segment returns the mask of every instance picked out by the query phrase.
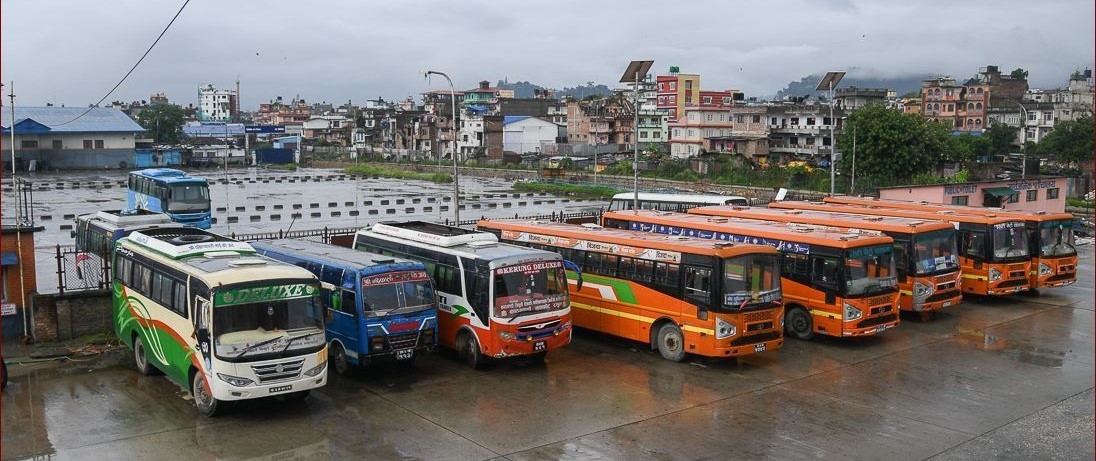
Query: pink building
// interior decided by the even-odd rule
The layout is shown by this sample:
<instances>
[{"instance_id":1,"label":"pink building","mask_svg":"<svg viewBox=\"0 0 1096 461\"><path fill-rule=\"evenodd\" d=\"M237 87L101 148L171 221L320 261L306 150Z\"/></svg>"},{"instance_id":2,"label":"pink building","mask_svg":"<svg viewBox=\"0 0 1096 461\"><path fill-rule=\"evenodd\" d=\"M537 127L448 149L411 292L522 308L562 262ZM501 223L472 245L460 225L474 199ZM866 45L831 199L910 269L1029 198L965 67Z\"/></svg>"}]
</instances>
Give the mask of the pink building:
<instances>
[{"instance_id":1,"label":"pink building","mask_svg":"<svg viewBox=\"0 0 1096 461\"><path fill-rule=\"evenodd\" d=\"M928 202L946 204L992 207L1001 207L1014 210L1041 211L1056 213L1064 212L1066 201L1066 177L1040 177L1023 180L1011 180L987 181L951 184L920 185L883 188L879 189L880 199L886 199Z\"/></svg>"}]
</instances>

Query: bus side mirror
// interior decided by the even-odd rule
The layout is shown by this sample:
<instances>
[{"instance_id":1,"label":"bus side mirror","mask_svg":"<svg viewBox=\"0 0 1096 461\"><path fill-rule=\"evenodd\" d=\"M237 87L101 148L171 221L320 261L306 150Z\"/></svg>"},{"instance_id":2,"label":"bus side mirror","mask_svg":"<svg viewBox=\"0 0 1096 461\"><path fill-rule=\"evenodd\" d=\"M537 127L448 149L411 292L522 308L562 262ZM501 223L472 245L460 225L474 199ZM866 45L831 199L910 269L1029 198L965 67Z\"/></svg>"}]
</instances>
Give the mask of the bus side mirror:
<instances>
[{"instance_id":1,"label":"bus side mirror","mask_svg":"<svg viewBox=\"0 0 1096 461\"><path fill-rule=\"evenodd\" d=\"M576 290L580 292L583 286L583 278L581 274L578 274L577 279L576 286Z\"/></svg>"},{"instance_id":2,"label":"bus side mirror","mask_svg":"<svg viewBox=\"0 0 1096 461\"><path fill-rule=\"evenodd\" d=\"M321 282L321 288L324 290L331 291L335 291L335 285L331 283L325 282Z\"/></svg>"}]
</instances>

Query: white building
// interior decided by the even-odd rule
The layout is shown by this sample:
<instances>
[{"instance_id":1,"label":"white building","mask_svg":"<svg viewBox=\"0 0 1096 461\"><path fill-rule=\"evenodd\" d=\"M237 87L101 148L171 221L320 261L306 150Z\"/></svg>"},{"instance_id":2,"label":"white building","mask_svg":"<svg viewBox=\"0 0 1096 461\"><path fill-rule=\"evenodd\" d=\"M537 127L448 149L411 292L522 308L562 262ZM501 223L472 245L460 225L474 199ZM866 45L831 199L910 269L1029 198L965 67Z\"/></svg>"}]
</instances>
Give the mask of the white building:
<instances>
[{"instance_id":1,"label":"white building","mask_svg":"<svg viewBox=\"0 0 1096 461\"><path fill-rule=\"evenodd\" d=\"M238 111L237 96L235 90L220 90L216 88L211 84L199 85L199 96L198 119L202 121L231 121Z\"/></svg>"},{"instance_id":2,"label":"white building","mask_svg":"<svg viewBox=\"0 0 1096 461\"><path fill-rule=\"evenodd\" d=\"M554 144L559 134L559 127L555 123L535 117L523 116L506 116L503 120L503 150L519 154L532 153L539 153L543 151L546 144Z\"/></svg>"},{"instance_id":3,"label":"white building","mask_svg":"<svg viewBox=\"0 0 1096 461\"><path fill-rule=\"evenodd\" d=\"M484 120L482 112L469 110L465 110L460 119L459 125L460 131L457 143L459 153L466 158L475 153L484 145Z\"/></svg>"},{"instance_id":4,"label":"white building","mask_svg":"<svg viewBox=\"0 0 1096 461\"><path fill-rule=\"evenodd\" d=\"M136 140L145 130L141 126L117 109L106 107L87 109L79 107L30 107L20 106L15 108L14 124L15 128L16 160L20 169L31 168L127 168L134 165ZM13 124L11 112L6 108L0 114L3 135L0 141L3 151L0 155L5 163L12 160L10 130Z\"/></svg>"}]
</instances>

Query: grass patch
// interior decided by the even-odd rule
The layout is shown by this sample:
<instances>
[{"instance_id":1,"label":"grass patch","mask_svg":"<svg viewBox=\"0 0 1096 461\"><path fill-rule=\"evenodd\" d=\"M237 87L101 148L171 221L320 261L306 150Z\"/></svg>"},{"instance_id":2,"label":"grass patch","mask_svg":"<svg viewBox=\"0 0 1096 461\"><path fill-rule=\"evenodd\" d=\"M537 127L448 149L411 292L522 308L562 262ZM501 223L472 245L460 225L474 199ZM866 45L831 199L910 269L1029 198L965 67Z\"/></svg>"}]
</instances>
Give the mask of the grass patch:
<instances>
[{"instance_id":1,"label":"grass patch","mask_svg":"<svg viewBox=\"0 0 1096 461\"><path fill-rule=\"evenodd\" d=\"M345 168L345 173L372 176L376 176L400 179L408 179L429 181L437 183L449 183L453 180L451 174L441 173L426 173L389 168L378 167L370 165L356 165Z\"/></svg>"},{"instance_id":2,"label":"grass patch","mask_svg":"<svg viewBox=\"0 0 1096 461\"><path fill-rule=\"evenodd\" d=\"M1067 198L1066 201L1068 206L1071 206L1085 208L1094 208L1094 204L1096 204L1096 202L1082 199L1083 198Z\"/></svg>"},{"instance_id":3,"label":"grass patch","mask_svg":"<svg viewBox=\"0 0 1096 461\"><path fill-rule=\"evenodd\" d=\"M291 171L295 171L298 169L298 165L293 163L287 164L270 164L264 165L266 169L274 170Z\"/></svg>"},{"instance_id":4,"label":"grass patch","mask_svg":"<svg viewBox=\"0 0 1096 461\"><path fill-rule=\"evenodd\" d=\"M528 192L540 192L581 198L600 199L607 199L622 191L622 189L606 186L583 185L539 182L521 181L514 184L514 189L519 191Z\"/></svg>"}]
</instances>

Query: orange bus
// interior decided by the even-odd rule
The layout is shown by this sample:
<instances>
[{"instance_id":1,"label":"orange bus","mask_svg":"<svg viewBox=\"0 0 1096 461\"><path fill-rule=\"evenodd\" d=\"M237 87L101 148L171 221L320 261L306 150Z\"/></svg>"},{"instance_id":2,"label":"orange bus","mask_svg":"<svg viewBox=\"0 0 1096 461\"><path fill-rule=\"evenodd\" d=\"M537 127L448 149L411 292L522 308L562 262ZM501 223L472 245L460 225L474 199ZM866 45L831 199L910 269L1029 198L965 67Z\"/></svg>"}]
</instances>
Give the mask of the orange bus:
<instances>
[{"instance_id":1,"label":"orange bus","mask_svg":"<svg viewBox=\"0 0 1096 461\"><path fill-rule=\"evenodd\" d=\"M959 303L962 297L960 289L960 271L955 243L955 229L949 222L920 220L908 218L860 215L806 210L793 210L724 206L711 206L689 209L688 213L715 216L722 216L783 222L828 226L840 229L857 229L881 232L894 240L894 256L900 296L899 301L901 310L928 314Z\"/></svg>"},{"instance_id":2,"label":"orange bus","mask_svg":"<svg viewBox=\"0 0 1096 461\"><path fill-rule=\"evenodd\" d=\"M883 206L891 208L929 211L950 210L962 213L980 214L984 216L998 216L1019 218L1025 220L1029 239L1029 249L1032 253L1032 260L1029 275L1029 283L1033 289L1066 286L1076 282L1077 259L1073 230L1073 215L1069 213L1050 213L1043 211L1007 210L1002 208L980 207L894 200L840 196L826 199L826 202Z\"/></svg>"},{"instance_id":3,"label":"orange bus","mask_svg":"<svg viewBox=\"0 0 1096 461\"><path fill-rule=\"evenodd\" d=\"M893 255L893 239L877 232L844 232L824 227L735 218L707 216L645 210L606 212L603 216L603 226L608 227L724 241L763 244L775 247L781 254L782 294L785 306L785 334L802 339L810 339L815 333L836 336L854 336L875 335L899 324L897 302L898 292Z\"/></svg>"},{"instance_id":4,"label":"orange bus","mask_svg":"<svg viewBox=\"0 0 1096 461\"><path fill-rule=\"evenodd\" d=\"M522 220L487 220L478 222L477 229L495 234L503 242L559 253L581 271L583 284L574 281L569 285L573 317L576 326L646 343L668 360L681 361L688 353L710 357L738 357L779 348L783 342L781 327L783 319L778 253L770 246L736 243L727 243L682 237L671 237L627 230L607 229L593 224L579 225Z\"/></svg>"},{"instance_id":5,"label":"orange bus","mask_svg":"<svg viewBox=\"0 0 1096 461\"><path fill-rule=\"evenodd\" d=\"M950 221L957 230L957 244L962 275L961 291L965 294L988 295L1005 295L1029 289L1027 274L1031 266L1024 220L999 216L987 216L943 210L935 212L907 210L861 205L814 202L801 202L787 201L770 203L770 208L784 208L825 211L932 220L944 219Z\"/></svg>"}]
</instances>

